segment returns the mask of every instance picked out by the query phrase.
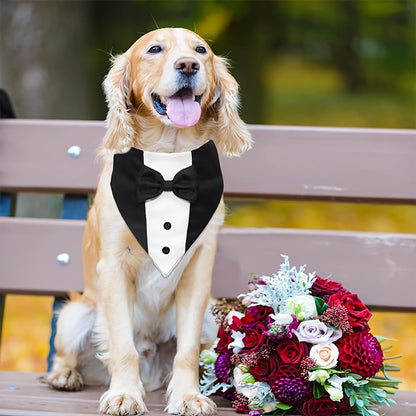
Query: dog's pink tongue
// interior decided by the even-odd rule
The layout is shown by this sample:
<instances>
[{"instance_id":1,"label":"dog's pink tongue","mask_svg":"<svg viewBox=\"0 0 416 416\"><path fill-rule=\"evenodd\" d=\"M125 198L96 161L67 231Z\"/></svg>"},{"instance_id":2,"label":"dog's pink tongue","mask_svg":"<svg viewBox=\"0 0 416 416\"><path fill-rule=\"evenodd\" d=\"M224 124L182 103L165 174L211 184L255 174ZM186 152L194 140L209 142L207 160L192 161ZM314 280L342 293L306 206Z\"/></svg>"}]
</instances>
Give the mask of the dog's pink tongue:
<instances>
[{"instance_id":1,"label":"dog's pink tongue","mask_svg":"<svg viewBox=\"0 0 416 416\"><path fill-rule=\"evenodd\" d=\"M167 104L166 111L169 118L173 123L179 126L184 127L189 127L195 125L198 121L200 117L201 113L201 108L198 102L194 101L193 97L190 93L189 95L179 96L174 96L167 99Z\"/></svg>"}]
</instances>

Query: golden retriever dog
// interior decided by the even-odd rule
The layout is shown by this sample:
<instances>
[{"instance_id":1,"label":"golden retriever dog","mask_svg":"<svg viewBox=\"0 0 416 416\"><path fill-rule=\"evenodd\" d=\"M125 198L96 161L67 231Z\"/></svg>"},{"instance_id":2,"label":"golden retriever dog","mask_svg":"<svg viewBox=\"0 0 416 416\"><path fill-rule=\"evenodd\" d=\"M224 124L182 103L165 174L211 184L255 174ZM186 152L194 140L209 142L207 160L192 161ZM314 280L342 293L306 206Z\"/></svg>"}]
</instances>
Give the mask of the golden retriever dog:
<instances>
[{"instance_id":1,"label":"golden retriever dog","mask_svg":"<svg viewBox=\"0 0 416 416\"><path fill-rule=\"evenodd\" d=\"M162 155L189 152L211 141L220 155L237 156L252 146L250 134L238 114L239 99L237 83L228 71L226 60L215 55L203 39L188 29L168 28L153 31L139 38L125 53L115 57L103 84L108 104L107 129L99 154L103 165L94 202L89 212L83 242L85 289L82 295L73 296L60 313L55 343L57 351L52 371L46 376L50 387L61 390L79 390L86 384L108 384L109 388L100 399L100 413L112 415L136 415L146 413L145 392L167 385L167 412L173 414L210 416L216 413L216 405L199 391L199 354L202 343L208 344L215 340L217 329L209 311L211 279L219 229L223 222L225 210L221 192L213 214L206 226L186 252L172 268L164 273L156 266L125 222L116 204L111 185L114 156L135 149Z\"/></svg>"}]
</instances>

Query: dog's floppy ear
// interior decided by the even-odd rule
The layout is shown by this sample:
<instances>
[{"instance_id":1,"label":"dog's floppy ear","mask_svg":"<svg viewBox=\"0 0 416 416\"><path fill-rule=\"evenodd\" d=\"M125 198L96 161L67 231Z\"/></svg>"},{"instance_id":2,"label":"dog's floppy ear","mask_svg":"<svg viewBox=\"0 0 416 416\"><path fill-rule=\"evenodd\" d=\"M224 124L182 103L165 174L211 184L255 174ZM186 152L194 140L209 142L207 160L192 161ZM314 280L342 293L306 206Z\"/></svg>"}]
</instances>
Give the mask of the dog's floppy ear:
<instances>
[{"instance_id":1,"label":"dog's floppy ear","mask_svg":"<svg viewBox=\"0 0 416 416\"><path fill-rule=\"evenodd\" d=\"M112 66L108 74L104 79L103 86L109 110L107 116L107 132L104 138L103 149L114 150L121 152L126 150L132 146L134 137L134 130L129 112L131 105L130 97L131 91L130 61L128 55L128 51L127 53L112 58Z\"/></svg>"},{"instance_id":2,"label":"dog's floppy ear","mask_svg":"<svg viewBox=\"0 0 416 416\"><path fill-rule=\"evenodd\" d=\"M230 157L240 155L251 147L252 141L251 136L245 124L241 119L238 112L240 102L238 90L238 84L232 75L229 73L228 68L227 59L216 56L214 57L215 85L215 91L214 104L217 108L217 124L218 128L215 142L220 153Z\"/></svg>"}]
</instances>

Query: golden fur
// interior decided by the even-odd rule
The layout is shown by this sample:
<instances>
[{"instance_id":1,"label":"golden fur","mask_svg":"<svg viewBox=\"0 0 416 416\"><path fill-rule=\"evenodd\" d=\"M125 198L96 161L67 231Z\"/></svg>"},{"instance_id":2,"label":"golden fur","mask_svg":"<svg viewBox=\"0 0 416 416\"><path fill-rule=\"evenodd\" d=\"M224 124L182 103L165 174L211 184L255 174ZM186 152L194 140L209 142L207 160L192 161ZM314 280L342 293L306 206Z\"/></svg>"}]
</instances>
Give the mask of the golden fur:
<instances>
[{"instance_id":1,"label":"golden fur","mask_svg":"<svg viewBox=\"0 0 416 416\"><path fill-rule=\"evenodd\" d=\"M201 342L209 343L215 339L216 328L207 311L210 298L211 277L219 227L223 224L224 206L222 201L207 227L167 278L163 278L127 227L116 207L110 187L113 155L135 147L143 150L169 153L190 151L213 139L221 155L232 156L239 155L250 147L251 139L248 130L238 115L238 85L227 69L226 60L214 55L205 41L194 33L184 29L160 29L142 36L123 54L115 58L110 71L103 84L109 108L107 123L108 128L99 152L103 165L94 203L90 210L83 240L85 291L66 305L60 314L55 344L57 351L52 372L48 376L48 383L54 388L64 390L78 390L86 383L109 383L109 390L100 398L100 412L112 415L126 415L141 414L147 410L144 401L145 391L161 387L174 364L167 392L167 412L175 414L209 416L215 414L215 406L212 401L200 394L198 384L198 361ZM201 97L201 117L195 125L190 127L179 127L173 124L166 115L159 114L153 106L152 93L157 93L163 99L176 93L178 89L177 74L178 59L197 65L198 71L192 93ZM153 46L162 48L155 53L148 53ZM173 360L172 345L177 342L176 354ZM206 53L201 53L200 45L206 49Z\"/></svg>"}]
</instances>

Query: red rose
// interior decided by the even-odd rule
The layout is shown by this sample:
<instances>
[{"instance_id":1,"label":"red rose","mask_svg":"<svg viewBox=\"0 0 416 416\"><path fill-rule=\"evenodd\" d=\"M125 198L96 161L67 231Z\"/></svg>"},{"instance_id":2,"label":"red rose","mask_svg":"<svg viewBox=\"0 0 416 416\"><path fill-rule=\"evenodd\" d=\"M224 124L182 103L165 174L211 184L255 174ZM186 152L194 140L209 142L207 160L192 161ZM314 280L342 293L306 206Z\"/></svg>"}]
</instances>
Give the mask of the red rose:
<instances>
[{"instance_id":1,"label":"red rose","mask_svg":"<svg viewBox=\"0 0 416 416\"><path fill-rule=\"evenodd\" d=\"M348 291L344 290L345 291L340 291L330 296L328 300L328 305L331 306L343 305L347 309L348 313L348 320L351 326L355 330L361 330L368 329L368 322L372 315L368 309L361 301L356 294L354 294Z\"/></svg>"},{"instance_id":2,"label":"red rose","mask_svg":"<svg viewBox=\"0 0 416 416\"><path fill-rule=\"evenodd\" d=\"M343 287L341 283L333 281L329 279L322 279L321 277L317 276L316 275L316 279L311 288L311 294L312 296L321 297L327 295L331 295L343 289Z\"/></svg>"},{"instance_id":3,"label":"red rose","mask_svg":"<svg viewBox=\"0 0 416 416\"><path fill-rule=\"evenodd\" d=\"M266 318L271 314L274 314L274 311L272 307L261 305L258 305L247 308L246 316L250 316L254 321L261 321Z\"/></svg>"},{"instance_id":4,"label":"red rose","mask_svg":"<svg viewBox=\"0 0 416 416\"><path fill-rule=\"evenodd\" d=\"M267 358L260 358L254 366L250 367L250 372L257 381L268 381L269 377L275 373L278 368L277 356L273 355Z\"/></svg>"},{"instance_id":5,"label":"red rose","mask_svg":"<svg viewBox=\"0 0 416 416\"><path fill-rule=\"evenodd\" d=\"M256 350L263 346L266 338L265 329L266 331L265 325L258 321L255 326L256 327L245 329L245 335L243 341L245 348L252 350Z\"/></svg>"},{"instance_id":6,"label":"red rose","mask_svg":"<svg viewBox=\"0 0 416 416\"><path fill-rule=\"evenodd\" d=\"M279 342L276 348L276 351L278 355L279 361L285 364L299 364L302 360L302 359L308 355L308 350L307 345L298 341L291 339L284 339Z\"/></svg>"},{"instance_id":7,"label":"red rose","mask_svg":"<svg viewBox=\"0 0 416 416\"><path fill-rule=\"evenodd\" d=\"M227 352L229 351L228 347L232 340L231 335L231 333L226 331L226 329L222 326L221 326L218 331L218 335L217 336L219 339L217 345L215 349L216 352L221 353Z\"/></svg>"},{"instance_id":8,"label":"red rose","mask_svg":"<svg viewBox=\"0 0 416 416\"><path fill-rule=\"evenodd\" d=\"M241 319L237 316L233 316L232 318L232 322L229 328L235 331L240 331L240 332L246 328L253 327L256 323L254 319L251 315L246 314Z\"/></svg>"},{"instance_id":9,"label":"red rose","mask_svg":"<svg viewBox=\"0 0 416 416\"><path fill-rule=\"evenodd\" d=\"M337 408L336 403L332 401L328 395L324 395L319 399L311 398L305 402L302 406L301 411L304 416L331 416L337 414Z\"/></svg>"}]
</instances>

